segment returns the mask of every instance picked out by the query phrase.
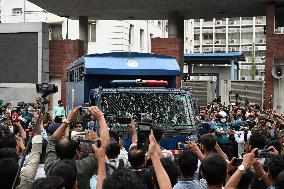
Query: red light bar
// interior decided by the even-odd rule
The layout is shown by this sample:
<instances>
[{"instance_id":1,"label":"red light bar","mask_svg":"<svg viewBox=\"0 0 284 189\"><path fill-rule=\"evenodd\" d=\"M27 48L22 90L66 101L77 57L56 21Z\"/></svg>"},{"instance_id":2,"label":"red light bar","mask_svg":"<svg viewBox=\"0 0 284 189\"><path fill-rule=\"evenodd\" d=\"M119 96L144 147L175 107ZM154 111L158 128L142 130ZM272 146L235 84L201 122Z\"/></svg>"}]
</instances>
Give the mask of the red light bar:
<instances>
[{"instance_id":1,"label":"red light bar","mask_svg":"<svg viewBox=\"0 0 284 189\"><path fill-rule=\"evenodd\" d=\"M146 86L168 86L168 82L163 80L146 80Z\"/></svg>"},{"instance_id":2,"label":"red light bar","mask_svg":"<svg viewBox=\"0 0 284 189\"><path fill-rule=\"evenodd\" d=\"M168 82L163 80L145 80L137 79L135 80L114 80L110 82L112 86L117 86L132 87L139 86L144 87L142 86L148 87L146 86L151 87L151 86L158 87L163 87L168 86Z\"/></svg>"}]
</instances>

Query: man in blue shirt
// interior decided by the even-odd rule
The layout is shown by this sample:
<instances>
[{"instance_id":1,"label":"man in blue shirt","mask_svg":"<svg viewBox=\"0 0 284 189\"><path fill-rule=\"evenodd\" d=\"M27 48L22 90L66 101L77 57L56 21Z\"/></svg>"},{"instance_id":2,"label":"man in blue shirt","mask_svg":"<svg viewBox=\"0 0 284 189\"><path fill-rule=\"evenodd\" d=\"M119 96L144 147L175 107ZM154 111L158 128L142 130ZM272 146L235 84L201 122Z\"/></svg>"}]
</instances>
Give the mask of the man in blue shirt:
<instances>
[{"instance_id":1,"label":"man in blue shirt","mask_svg":"<svg viewBox=\"0 0 284 189\"><path fill-rule=\"evenodd\" d=\"M54 122L57 123L61 123L62 121L62 117L66 116L65 115L65 112L62 100L59 100L58 103L58 107L57 105L54 109L54 115L55 119Z\"/></svg>"}]
</instances>

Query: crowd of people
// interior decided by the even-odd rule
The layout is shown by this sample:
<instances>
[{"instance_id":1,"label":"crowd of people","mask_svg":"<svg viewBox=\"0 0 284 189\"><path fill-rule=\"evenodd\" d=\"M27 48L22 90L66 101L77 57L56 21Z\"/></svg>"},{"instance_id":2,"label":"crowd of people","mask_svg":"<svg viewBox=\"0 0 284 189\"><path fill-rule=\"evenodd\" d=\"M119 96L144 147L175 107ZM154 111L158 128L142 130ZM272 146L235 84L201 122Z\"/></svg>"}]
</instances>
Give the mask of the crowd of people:
<instances>
[{"instance_id":1,"label":"crowd of people","mask_svg":"<svg viewBox=\"0 0 284 189\"><path fill-rule=\"evenodd\" d=\"M39 114L40 103L36 104L20 104L15 110L9 103L1 107L0 118L0 187L4 189L16 188L25 189L124 189L132 188L141 189L220 189L251 189L284 189L284 156L283 152L284 132L284 117L273 110L263 112L258 104L242 109L238 104L229 110L221 105L211 106L201 110L197 118L196 126L198 131L198 138L187 141L189 147L184 149L175 157L171 152L160 145L164 137L163 129L157 126L153 127L148 137L149 144L141 148L135 122L133 121L128 125L131 130L131 144L129 149L125 149L122 138L116 133L109 129L102 112L98 107L92 106L88 110L92 118L98 125L97 131L83 127L83 123L81 118L82 112L82 107L76 107L65 116L63 105L59 100L52 122L50 114ZM19 177L16 176L19 169Z\"/></svg>"}]
</instances>

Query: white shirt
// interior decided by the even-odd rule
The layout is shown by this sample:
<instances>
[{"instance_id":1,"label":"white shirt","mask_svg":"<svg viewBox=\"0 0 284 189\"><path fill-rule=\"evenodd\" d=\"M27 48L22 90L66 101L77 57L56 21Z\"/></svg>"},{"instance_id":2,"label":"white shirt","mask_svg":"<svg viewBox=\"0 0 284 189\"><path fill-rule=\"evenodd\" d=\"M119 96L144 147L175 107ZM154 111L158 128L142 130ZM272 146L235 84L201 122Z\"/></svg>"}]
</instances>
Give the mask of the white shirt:
<instances>
[{"instance_id":1,"label":"white shirt","mask_svg":"<svg viewBox=\"0 0 284 189\"><path fill-rule=\"evenodd\" d=\"M244 150L243 146L244 140L244 131L236 131L234 135L235 140L238 144L238 154L239 158L243 158L242 157L241 153L242 154ZM251 135L251 131L248 131L247 135L247 139L248 141Z\"/></svg>"}]
</instances>

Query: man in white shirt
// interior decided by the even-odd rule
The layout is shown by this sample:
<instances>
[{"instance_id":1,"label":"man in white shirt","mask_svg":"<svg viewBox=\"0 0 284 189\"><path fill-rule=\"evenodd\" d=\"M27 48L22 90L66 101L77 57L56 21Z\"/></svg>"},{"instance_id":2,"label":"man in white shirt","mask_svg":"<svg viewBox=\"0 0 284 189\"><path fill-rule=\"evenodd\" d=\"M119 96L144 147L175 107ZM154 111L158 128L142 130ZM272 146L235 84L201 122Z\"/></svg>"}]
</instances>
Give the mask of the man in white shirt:
<instances>
[{"instance_id":1,"label":"man in white shirt","mask_svg":"<svg viewBox=\"0 0 284 189\"><path fill-rule=\"evenodd\" d=\"M246 142L246 144L249 139L251 135L251 130L250 132L248 127L242 127L244 128L240 131L235 131L234 137L236 142L238 143L238 154L239 158L242 158L242 154L244 151L244 142Z\"/></svg>"}]
</instances>

